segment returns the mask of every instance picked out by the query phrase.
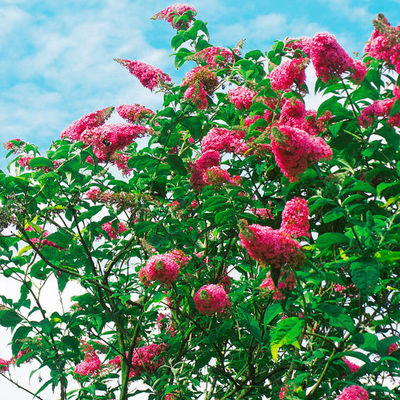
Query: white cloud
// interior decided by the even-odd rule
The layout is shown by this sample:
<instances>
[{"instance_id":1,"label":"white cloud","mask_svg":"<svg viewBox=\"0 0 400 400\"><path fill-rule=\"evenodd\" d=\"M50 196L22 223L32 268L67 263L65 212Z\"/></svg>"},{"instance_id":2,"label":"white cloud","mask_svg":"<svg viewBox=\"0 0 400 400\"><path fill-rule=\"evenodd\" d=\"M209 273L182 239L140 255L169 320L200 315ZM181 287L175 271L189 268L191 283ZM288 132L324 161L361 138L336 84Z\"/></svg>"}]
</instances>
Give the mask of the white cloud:
<instances>
[{"instance_id":1,"label":"white cloud","mask_svg":"<svg viewBox=\"0 0 400 400\"><path fill-rule=\"evenodd\" d=\"M370 22L374 15L367 10L369 9L365 6L361 7L352 5L350 0L324 0L324 4L328 4L332 10L337 11L341 17L349 20L358 22L359 24L368 23Z\"/></svg>"},{"instance_id":2,"label":"white cloud","mask_svg":"<svg viewBox=\"0 0 400 400\"><path fill-rule=\"evenodd\" d=\"M0 118L2 128L0 134L3 141L17 136L36 141L44 136L57 138L60 131L68 124L82 115L100 108L121 103L143 102L150 107L159 107L160 98L142 87L138 81L112 59L116 57L142 60L165 70L172 64L167 50L154 47L150 31L158 24L161 33L171 28L164 22L152 22L147 19L157 10L164 8L166 1L146 2L131 2L127 0L105 0L99 4L86 3L86 8L79 9L63 4L58 11L53 3L48 6L51 12L47 14L26 3L20 5L0 7L0 43L5 42L0 67L4 72L0 78L1 83L4 88L2 92ZM165 41L166 48L170 41Z\"/></svg>"}]
</instances>

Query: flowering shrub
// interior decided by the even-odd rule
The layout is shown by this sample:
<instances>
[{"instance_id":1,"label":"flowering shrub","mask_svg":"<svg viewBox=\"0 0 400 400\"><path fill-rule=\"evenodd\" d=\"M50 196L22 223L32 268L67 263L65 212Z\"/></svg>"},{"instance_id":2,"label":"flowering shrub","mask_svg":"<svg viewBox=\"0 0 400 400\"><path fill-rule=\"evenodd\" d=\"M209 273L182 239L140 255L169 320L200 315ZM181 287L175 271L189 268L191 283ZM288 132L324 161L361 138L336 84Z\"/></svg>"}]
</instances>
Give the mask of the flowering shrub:
<instances>
[{"instance_id":1,"label":"flowering shrub","mask_svg":"<svg viewBox=\"0 0 400 400\"><path fill-rule=\"evenodd\" d=\"M392 27L383 16L378 16L363 59L351 58L330 33L318 33L315 37L277 41L267 53L255 49L243 54L242 43L230 49L211 45L207 27L191 6L176 3L152 17L168 21L175 30L171 43L176 69L187 63L189 72L176 83L162 70L137 60L117 59L146 88L164 93L163 109L154 111L141 104L123 104L86 114L67 127L43 155L35 145L16 139L4 143L11 161L9 173L0 172L0 276L2 288L12 279L22 286L12 299L0 292L0 324L12 331L10 355L0 354L0 377L14 382L14 369L29 360L27 367L51 370L50 379L28 392L40 399L42 389L52 388L62 400L129 399L138 395L148 399L353 400L399 399L399 354L400 166L399 28ZM43 293L53 281L62 295L67 287L81 289L71 298L73 306L52 312L43 305ZM306 94L315 88L324 98L315 110L308 108ZM318 77L314 86L305 77L312 64ZM122 122L106 122L112 114Z\"/></svg>"}]
</instances>

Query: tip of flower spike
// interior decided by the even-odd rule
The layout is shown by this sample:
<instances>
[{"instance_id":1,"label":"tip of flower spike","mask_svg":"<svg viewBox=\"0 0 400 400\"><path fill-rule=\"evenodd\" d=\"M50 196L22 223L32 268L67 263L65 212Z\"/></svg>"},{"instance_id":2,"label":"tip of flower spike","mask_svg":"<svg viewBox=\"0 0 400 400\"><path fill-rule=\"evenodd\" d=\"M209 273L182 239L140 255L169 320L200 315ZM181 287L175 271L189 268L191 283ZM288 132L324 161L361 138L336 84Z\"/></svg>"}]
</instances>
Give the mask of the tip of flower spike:
<instances>
[{"instance_id":1,"label":"tip of flower spike","mask_svg":"<svg viewBox=\"0 0 400 400\"><path fill-rule=\"evenodd\" d=\"M108 107L102 110L103 117L106 119L108 119L111 115L113 112L115 108L114 106L109 106L111 107Z\"/></svg>"},{"instance_id":2,"label":"tip of flower spike","mask_svg":"<svg viewBox=\"0 0 400 400\"><path fill-rule=\"evenodd\" d=\"M159 12L150 17L150 20L160 20L164 19L164 15L162 11Z\"/></svg>"},{"instance_id":3,"label":"tip of flower spike","mask_svg":"<svg viewBox=\"0 0 400 400\"><path fill-rule=\"evenodd\" d=\"M242 219L241 219L238 224L240 233L246 240L250 240L254 238L254 234L253 233L250 229L246 220Z\"/></svg>"},{"instance_id":4,"label":"tip of flower spike","mask_svg":"<svg viewBox=\"0 0 400 400\"><path fill-rule=\"evenodd\" d=\"M126 64L126 60L118 58L114 58L114 61L118 62L119 64L125 66Z\"/></svg>"}]
</instances>

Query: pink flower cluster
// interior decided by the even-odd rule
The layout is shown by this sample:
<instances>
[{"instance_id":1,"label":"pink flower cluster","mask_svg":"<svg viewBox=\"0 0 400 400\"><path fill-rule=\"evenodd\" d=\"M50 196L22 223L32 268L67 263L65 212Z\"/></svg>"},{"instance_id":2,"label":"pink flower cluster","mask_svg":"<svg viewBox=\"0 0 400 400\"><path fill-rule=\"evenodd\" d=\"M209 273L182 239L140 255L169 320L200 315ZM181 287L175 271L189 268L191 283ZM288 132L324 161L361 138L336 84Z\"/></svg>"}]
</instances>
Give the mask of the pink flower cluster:
<instances>
[{"instance_id":1,"label":"pink flower cluster","mask_svg":"<svg viewBox=\"0 0 400 400\"><path fill-rule=\"evenodd\" d=\"M202 152L204 153L210 150L214 150L220 152L230 152L240 154L244 153L248 149L243 140L245 136L245 131L231 131L225 128L213 127L203 138L201 144L202 148Z\"/></svg>"},{"instance_id":2,"label":"pink flower cluster","mask_svg":"<svg viewBox=\"0 0 400 400\"><path fill-rule=\"evenodd\" d=\"M74 373L75 373L81 376L93 376L97 375L100 371L101 366L101 362L99 358L93 349L87 351L84 356L84 361L76 365L75 368Z\"/></svg>"},{"instance_id":3,"label":"pink flower cluster","mask_svg":"<svg viewBox=\"0 0 400 400\"><path fill-rule=\"evenodd\" d=\"M153 372L155 371L164 364L165 360L163 357L159 357L161 353L165 351L166 345L163 343L159 345L154 343L149 345L143 346L139 348L134 349L129 377L138 377L145 372ZM121 367L121 360L120 356L116 356L115 358L109 361L109 364L119 368Z\"/></svg>"},{"instance_id":4,"label":"pink flower cluster","mask_svg":"<svg viewBox=\"0 0 400 400\"><path fill-rule=\"evenodd\" d=\"M30 239L32 243L36 244L40 248L41 248L45 245L56 248L59 250L66 250L50 240L44 239L51 234L49 231L43 231L42 234L42 239L37 238L35 237ZM28 226L25 230L28 232L32 232L36 230L32 226ZM38 227L41 232L43 228Z\"/></svg>"},{"instance_id":5,"label":"pink flower cluster","mask_svg":"<svg viewBox=\"0 0 400 400\"><path fill-rule=\"evenodd\" d=\"M117 228L114 228L111 222L108 222L102 225L102 229L107 232L108 235L111 240L116 239L119 235L119 234L124 232L127 231L127 227L125 223L121 222L119 222Z\"/></svg>"},{"instance_id":6,"label":"pink flower cluster","mask_svg":"<svg viewBox=\"0 0 400 400\"><path fill-rule=\"evenodd\" d=\"M330 147L322 138L310 135L303 130L285 125L283 125L278 128L273 128L271 136L271 149L275 156L276 161L285 176L292 182L298 180L298 176L304 172L307 168L309 163L313 163L323 159L330 159L332 156L332 151Z\"/></svg>"},{"instance_id":7,"label":"pink flower cluster","mask_svg":"<svg viewBox=\"0 0 400 400\"><path fill-rule=\"evenodd\" d=\"M156 323L158 328L160 332L167 333L173 338L176 334L175 326L168 316L162 313L159 313L157 317Z\"/></svg>"},{"instance_id":8,"label":"pink flower cluster","mask_svg":"<svg viewBox=\"0 0 400 400\"><path fill-rule=\"evenodd\" d=\"M393 98L389 98L382 100L376 100L368 106L362 110L358 119L360 125L364 127L372 126L377 117L384 117L384 118L390 126L396 127L400 127L400 112L397 113L389 117L391 111L394 104L400 97L400 90L397 86L393 92L394 96Z\"/></svg>"},{"instance_id":9,"label":"pink flower cluster","mask_svg":"<svg viewBox=\"0 0 400 400\"><path fill-rule=\"evenodd\" d=\"M296 278L293 272L285 273L282 269L279 279L277 288L274 282L269 271L266 276L266 277L261 284L260 287L265 294L269 292L273 294L273 300L284 300L286 297L285 292L293 290L296 286Z\"/></svg>"},{"instance_id":10,"label":"pink flower cluster","mask_svg":"<svg viewBox=\"0 0 400 400\"><path fill-rule=\"evenodd\" d=\"M310 110L306 110L303 102L296 98L292 98L285 101L282 107L278 125L280 126L284 125L298 128L305 131L312 136L317 136L322 133L332 117L331 113L327 111L316 119L316 111Z\"/></svg>"},{"instance_id":11,"label":"pink flower cluster","mask_svg":"<svg viewBox=\"0 0 400 400\"><path fill-rule=\"evenodd\" d=\"M182 86L189 86L201 84L203 89L210 95L213 93L218 84L218 79L215 73L207 66L198 66L193 69L187 73L184 77L182 82Z\"/></svg>"},{"instance_id":12,"label":"pink flower cluster","mask_svg":"<svg viewBox=\"0 0 400 400\"><path fill-rule=\"evenodd\" d=\"M270 76L271 86L274 90L278 90L287 91L291 89L294 84L300 86L304 84L306 79L305 70L308 64L309 60L306 58L296 58L284 62L284 63L278 66L271 72Z\"/></svg>"},{"instance_id":13,"label":"pink flower cluster","mask_svg":"<svg viewBox=\"0 0 400 400\"><path fill-rule=\"evenodd\" d=\"M295 238L303 236L310 237L309 230L309 211L306 200L301 198L296 197L286 203L285 207L282 213L282 218L281 231L285 232Z\"/></svg>"},{"instance_id":14,"label":"pink flower cluster","mask_svg":"<svg viewBox=\"0 0 400 400\"><path fill-rule=\"evenodd\" d=\"M113 154L118 150L122 150L136 139L142 136L148 132L148 128L140 125L122 124L107 124L92 129L88 129L83 132L80 139L83 143L92 146L94 153L99 160L99 162L104 162Z\"/></svg>"},{"instance_id":15,"label":"pink flower cluster","mask_svg":"<svg viewBox=\"0 0 400 400\"><path fill-rule=\"evenodd\" d=\"M20 148L23 143L20 138L16 138L16 139L11 140L3 143L3 147L7 150L16 150Z\"/></svg>"},{"instance_id":16,"label":"pink flower cluster","mask_svg":"<svg viewBox=\"0 0 400 400\"><path fill-rule=\"evenodd\" d=\"M197 309L200 313L206 315L210 315L214 313L222 313L225 309L230 307L231 303L226 292L222 286L214 284L208 284L201 287L196 293L194 297L194 301Z\"/></svg>"},{"instance_id":17,"label":"pink flower cluster","mask_svg":"<svg viewBox=\"0 0 400 400\"><path fill-rule=\"evenodd\" d=\"M185 265L189 259L184 253L178 250L173 250L171 252L159 255L153 255L139 271L139 277L142 282L147 285L154 281L156 281L162 284L170 284L176 280L181 266Z\"/></svg>"},{"instance_id":18,"label":"pink flower cluster","mask_svg":"<svg viewBox=\"0 0 400 400\"><path fill-rule=\"evenodd\" d=\"M228 92L229 99L232 104L238 109L248 109L252 105L253 99L256 95L256 93L250 89L242 86Z\"/></svg>"},{"instance_id":19,"label":"pink flower cluster","mask_svg":"<svg viewBox=\"0 0 400 400\"><path fill-rule=\"evenodd\" d=\"M18 158L17 162L21 167L25 168L30 169L30 165L29 164L30 162L34 157L30 155L26 155Z\"/></svg>"},{"instance_id":20,"label":"pink flower cluster","mask_svg":"<svg viewBox=\"0 0 400 400\"><path fill-rule=\"evenodd\" d=\"M64 130L61 134L61 139L66 138L72 141L80 140L82 133L87 129L91 129L99 126L104 124L106 120L110 117L115 107L108 107L103 109L96 111L92 113L86 114L79 119L75 121Z\"/></svg>"},{"instance_id":21,"label":"pink flower cluster","mask_svg":"<svg viewBox=\"0 0 400 400\"><path fill-rule=\"evenodd\" d=\"M232 64L236 61L233 54L230 50L220 47L208 47L194 54L193 58L203 61L211 67L223 67L227 64Z\"/></svg>"},{"instance_id":22,"label":"pink flower cluster","mask_svg":"<svg viewBox=\"0 0 400 400\"><path fill-rule=\"evenodd\" d=\"M122 171L123 175L128 176L132 171L132 169L128 167L128 162L130 158L130 156L117 151L111 155L110 160L118 169Z\"/></svg>"},{"instance_id":23,"label":"pink flower cluster","mask_svg":"<svg viewBox=\"0 0 400 400\"><path fill-rule=\"evenodd\" d=\"M328 33L318 33L313 38L307 39L303 39L298 45L310 58L316 71L317 76L324 82L328 82L336 80L340 78L344 72L349 71L353 80L357 83L361 82L364 78L366 74L366 68L364 64L358 61L353 60L339 44L334 36Z\"/></svg>"},{"instance_id":24,"label":"pink flower cluster","mask_svg":"<svg viewBox=\"0 0 400 400\"><path fill-rule=\"evenodd\" d=\"M363 388L359 386L355 385L353 385L344 389L340 395L335 399L338 400L368 400L369 398L368 392Z\"/></svg>"},{"instance_id":25,"label":"pink flower cluster","mask_svg":"<svg viewBox=\"0 0 400 400\"><path fill-rule=\"evenodd\" d=\"M1 358L0 359L0 373L8 370L8 362L5 360Z\"/></svg>"},{"instance_id":26,"label":"pink flower cluster","mask_svg":"<svg viewBox=\"0 0 400 400\"><path fill-rule=\"evenodd\" d=\"M389 357L391 355L399 349L399 345L396 343L394 343L390 345L388 349L388 353Z\"/></svg>"},{"instance_id":27,"label":"pink flower cluster","mask_svg":"<svg viewBox=\"0 0 400 400\"><path fill-rule=\"evenodd\" d=\"M155 20L159 20L163 19L170 23L172 27L178 29L187 28L195 15L197 14L196 10L191 6L184 4L179 3L170 6L154 15L151 19ZM174 25L174 17L182 15L190 10L191 12L188 22L181 21Z\"/></svg>"},{"instance_id":28,"label":"pink flower cluster","mask_svg":"<svg viewBox=\"0 0 400 400\"><path fill-rule=\"evenodd\" d=\"M142 85L152 91L154 88L159 87L161 81L162 82L166 83L171 81L170 76L159 69L155 67L140 61L135 60L121 59L114 59L123 66L127 68L129 72L137 78L138 78Z\"/></svg>"},{"instance_id":29,"label":"pink flower cluster","mask_svg":"<svg viewBox=\"0 0 400 400\"><path fill-rule=\"evenodd\" d=\"M209 168L204 172L203 178L205 185L211 185L215 187L221 187L225 184L230 184L236 186L241 184L241 176L231 176L228 171L224 170L218 166L213 167Z\"/></svg>"},{"instance_id":30,"label":"pink flower cluster","mask_svg":"<svg viewBox=\"0 0 400 400\"><path fill-rule=\"evenodd\" d=\"M270 209L262 208L255 208L251 210L253 214L263 219L274 219L274 217L272 212Z\"/></svg>"},{"instance_id":31,"label":"pink flower cluster","mask_svg":"<svg viewBox=\"0 0 400 400\"><path fill-rule=\"evenodd\" d=\"M132 105L121 105L116 108L117 111L120 116L124 119L130 122L135 123L145 118L150 118L154 116L155 115L153 111L139 104L136 104Z\"/></svg>"},{"instance_id":32,"label":"pink flower cluster","mask_svg":"<svg viewBox=\"0 0 400 400\"><path fill-rule=\"evenodd\" d=\"M375 22L376 29L373 32L363 51L370 56L379 60L382 60L394 67L397 73L400 73L400 26L392 27L385 17L380 14Z\"/></svg>"},{"instance_id":33,"label":"pink flower cluster","mask_svg":"<svg viewBox=\"0 0 400 400\"><path fill-rule=\"evenodd\" d=\"M208 105L207 94L202 83L198 82L194 84L189 86L184 93L184 99L189 101L195 105L199 110L204 109L206 109Z\"/></svg>"},{"instance_id":34,"label":"pink flower cluster","mask_svg":"<svg viewBox=\"0 0 400 400\"><path fill-rule=\"evenodd\" d=\"M303 256L300 250L300 246L298 242L285 233L279 230L273 230L271 227L263 226L257 224L247 225L247 222L242 220L240 223L240 231L239 235L242 246L246 248L250 256L264 265L270 265L274 268L278 268L286 266L296 266L302 263Z\"/></svg>"},{"instance_id":35,"label":"pink flower cluster","mask_svg":"<svg viewBox=\"0 0 400 400\"><path fill-rule=\"evenodd\" d=\"M354 373L358 371L360 367L356 364L352 363L352 362L345 358L343 358L343 360L350 370L351 373Z\"/></svg>"},{"instance_id":36,"label":"pink flower cluster","mask_svg":"<svg viewBox=\"0 0 400 400\"><path fill-rule=\"evenodd\" d=\"M217 151L213 150L208 150L203 153L195 162L191 164L191 174L190 181L193 188L198 191L206 184L203 177L206 170L214 166L218 166L220 161L220 155Z\"/></svg>"},{"instance_id":37,"label":"pink flower cluster","mask_svg":"<svg viewBox=\"0 0 400 400\"><path fill-rule=\"evenodd\" d=\"M102 192L100 188L98 187L93 187L87 191L86 194L87 197L92 200L95 201L97 198Z\"/></svg>"}]
</instances>

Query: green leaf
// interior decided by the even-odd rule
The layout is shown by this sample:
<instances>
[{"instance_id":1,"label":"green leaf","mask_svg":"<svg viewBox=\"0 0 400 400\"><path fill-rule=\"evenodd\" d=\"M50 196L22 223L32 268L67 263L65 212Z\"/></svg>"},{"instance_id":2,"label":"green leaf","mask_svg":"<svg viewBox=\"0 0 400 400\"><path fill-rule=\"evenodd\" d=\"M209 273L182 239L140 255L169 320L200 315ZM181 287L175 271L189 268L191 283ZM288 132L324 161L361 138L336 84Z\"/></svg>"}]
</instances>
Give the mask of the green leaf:
<instances>
[{"instance_id":1,"label":"green leaf","mask_svg":"<svg viewBox=\"0 0 400 400\"><path fill-rule=\"evenodd\" d=\"M392 106L391 110L389 114L389 118L390 117L400 112L400 99L397 99L394 103L393 108Z\"/></svg>"},{"instance_id":2,"label":"green leaf","mask_svg":"<svg viewBox=\"0 0 400 400\"><path fill-rule=\"evenodd\" d=\"M377 261L384 263L389 263L393 262L398 261L400 260L400 251L393 251L387 250L384 250L377 252L374 256Z\"/></svg>"},{"instance_id":3,"label":"green leaf","mask_svg":"<svg viewBox=\"0 0 400 400\"><path fill-rule=\"evenodd\" d=\"M167 161L171 168L180 175L187 175L187 171L185 166L182 160L178 155L174 154L171 154L167 156Z\"/></svg>"},{"instance_id":4,"label":"green leaf","mask_svg":"<svg viewBox=\"0 0 400 400\"><path fill-rule=\"evenodd\" d=\"M47 158L43 157L37 157L30 160L29 164L31 168L40 167L48 167L53 168L53 162Z\"/></svg>"},{"instance_id":5,"label":"green leaf","mask_svg":"<svg viewBox=\"0 0 400 400\"><path fill-rule=\"evenodd\" d=\"M8 327L13 328L23 319L14 311L10 310L3 310L1 311L0 312L0 325L4 327Z\"/></svg>"},{"instance_id":6,"label":"green leaf","mask_svg":"<svg viewBox=\"0 0 400 400\"><path fill-rule=\"evenodd\" d=\"M363 295L368 295L373 293L379 281L380 277L380 270L378 262L374 259L365 257L351 263L350 269L351 275L353 282Z\"/></svg>"},{"instance_id":7,"label":"green leaf","mask_svg":"<svg viewBox=\"0 0 400 400\"><path fill-rule=\"evenodd\" d=\"M202 121L199 117L195 116L191 117L188 117L182 120L181 123L186 129L188 129L191 135L194 139L198 139L201 138L202 134Z\"/></svg>"},{"instance_id":8,"label":"green leaf","mask_svg":"<svg viewBox=\"0 0 400 400\"><path fill-rule=\"evenodd\" d=\"M243 324L246 329L256 340L258 342L262 345L262 337L261 330L258 323L254 317L247 311L243 309L239 309L237 314L239 321Z\"/></svg>"},{"instance_id":9,"label":"green leaf","mask_svg":"<svg viewBox=\"0 0 400 400\"><path fill-rule=\"evenodd\" d=\"M217 225L221 225L229 219L235 221L235 214L233 210L231 209L227 209L219 212L215 215L215 222Z\"/></svg>"},{"instance_id":10,"label":"green leaf","mask_svg":"<svg viewBox=\"0 0 400 400\"><path fill-rule=\"evenodd\" d=\"M298 348L300 348L300 343L299 345L298 339L303 329L304 325L304 320L297 317L291 317L279 321L277 325L272 329L271 334L271 350L272 358L277 362L278 355L278 351L282 346L287 345L293 345Z\"/></svg>"},{"instance_id":11,"label":"green leaf","mask_svg":"<svg viewBox=\"0 0 400 400\"><path fill-rule=\"evenodd\" d=\"M334 221L345 216L345 212L342 208L338 207L331 210L324 215L323 218L323 222L325 223L329 223Z\"/></svg>"},{"instance_id":12,"label":"green leaf","mask_svg":"<svg viewBox=\"0 0 400 400\"><path fill-rule=\"evenodd\" d=\"M15 332L12 339L12 353L15 355L19 352L23 344L24 343L20 340L22 339L26 339L27 338L29 333L32 331L32 327L28 326L20 326Z\"/></svg>"},{"instance_id":13,"label":"green leaf","mask_svg":"<svg viewBox=\"0 0 400 400\"><path fill-rule=\"evenodd\" d=\"M330 325L340 328L343 328L351 332L354 331L354 323L351 317L346 313L346 308L342 307L335 304L327 303L323 303L318 306L318 309L328 315Z\"/></svg>"},{"instance_id":14,"label":"green leaf","mask_svg":"<svg viewBox=\"0 0 400 400\"><path fill-rule=\"evenodd\" d=\"M267 308L265 311L263 323L264 325L264 329L266 330L269 323L278 315L283 311L282 308L282 307L279 303L275 303L267 307Z\"/></svg>"},{"instance_id":15,"label":"green leaf","mask_svg":"<svg viewBox=\"0 0 400 400\"><path fill-rule=\"evenodd\" d=\"M349 238L343 234L341 233L333 233L329 232L321 235L318 237L316 243L319 248L322 249L328 248L334 245L342 243L347 243L349 242Z\"/></svg>"}]
</instances>

